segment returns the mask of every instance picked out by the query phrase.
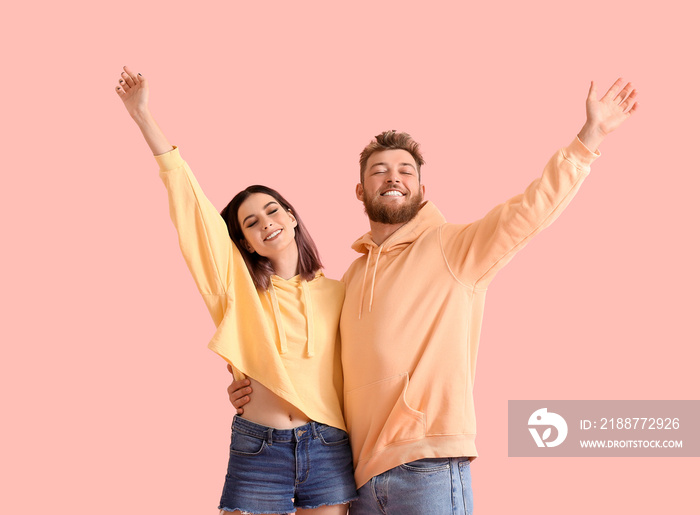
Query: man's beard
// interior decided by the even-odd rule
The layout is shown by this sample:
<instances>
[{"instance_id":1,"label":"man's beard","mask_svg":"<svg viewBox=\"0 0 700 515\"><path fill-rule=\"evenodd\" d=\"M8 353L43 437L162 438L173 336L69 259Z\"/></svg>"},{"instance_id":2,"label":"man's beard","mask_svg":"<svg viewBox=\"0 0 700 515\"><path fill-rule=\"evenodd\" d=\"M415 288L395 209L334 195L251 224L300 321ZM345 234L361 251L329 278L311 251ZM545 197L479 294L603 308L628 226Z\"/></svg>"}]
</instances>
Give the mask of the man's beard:
<instances>
[{"instance_id":1,"label":"man's beard","mask_svg":"<svg viewBox=\"0 0 700 515\"><path fill-rule=\"evenodd\" d=\"M365 190L363 193L363 201L368 218L373 222L392 225L399 224L405 224L414 218L422 206L423 198L422 192L418 193L398 208L384 203L379 199L369 199Z\"/></svg>"}]
</instances>

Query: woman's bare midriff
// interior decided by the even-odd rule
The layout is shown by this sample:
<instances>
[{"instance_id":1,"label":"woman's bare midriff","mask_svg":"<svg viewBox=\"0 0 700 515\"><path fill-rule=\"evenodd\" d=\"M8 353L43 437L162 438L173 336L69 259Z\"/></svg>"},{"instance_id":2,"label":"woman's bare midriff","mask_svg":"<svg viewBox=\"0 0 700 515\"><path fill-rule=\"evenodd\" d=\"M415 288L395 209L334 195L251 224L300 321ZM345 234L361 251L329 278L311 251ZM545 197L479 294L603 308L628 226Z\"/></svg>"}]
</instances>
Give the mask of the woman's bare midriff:
<instances>
[{"instance_id":1,"label":"woman's bare midriff","mask_svg":"<svg viewBox=\"0 0 700 515\"><path fill-rule=\"evenodd\" d=\"M244 412L240 417L255 423L279 429L291 429L308 423L310 420L305 414L288 402L284 400L255 380L249 377L251 384L252 392L249 396L250 402L242 407Z\"/></svg>"}]
</instances>

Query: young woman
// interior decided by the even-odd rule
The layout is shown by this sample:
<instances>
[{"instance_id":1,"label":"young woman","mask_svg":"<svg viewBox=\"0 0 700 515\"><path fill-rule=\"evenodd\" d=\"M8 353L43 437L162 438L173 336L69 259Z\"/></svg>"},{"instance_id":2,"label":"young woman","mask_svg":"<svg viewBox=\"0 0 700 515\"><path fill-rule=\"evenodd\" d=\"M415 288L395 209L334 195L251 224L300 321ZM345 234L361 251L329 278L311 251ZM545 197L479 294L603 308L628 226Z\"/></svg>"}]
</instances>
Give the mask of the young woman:
<instances>
[{"instance_id":1,"label":"young woman","mask_svg":"<svg viewBox=\"0 0 700 515\"><path fill-rule=\"evenodd\" d=\"M317 251L296 210L277 192L263 186L252 186L236 195L220 214L206 198L185 161L165 137L148 110L148 82L125 66L115 90L141 131L155 157L168 194L171 217L178 233L182 253L218 329L208 346L227 361L238 379L247 376L256 394L245 407L245 417L234 415L228 470L219 508L222 512L268 514L292 512L335 515L347 512L347 503L356 498L351 453L342 415L342 378L338 332L338 324L344 293L343 284L324 277Z\"/></svg>"}]
</instances>

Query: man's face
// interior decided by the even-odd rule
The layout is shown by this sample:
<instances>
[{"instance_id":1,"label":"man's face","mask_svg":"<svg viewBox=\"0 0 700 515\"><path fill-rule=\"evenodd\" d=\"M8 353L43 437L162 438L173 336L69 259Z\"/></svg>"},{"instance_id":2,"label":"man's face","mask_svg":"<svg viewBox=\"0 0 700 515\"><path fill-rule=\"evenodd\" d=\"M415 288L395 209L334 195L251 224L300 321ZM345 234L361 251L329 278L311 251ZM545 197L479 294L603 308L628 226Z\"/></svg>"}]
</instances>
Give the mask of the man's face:
<instances>
[{"instance_id":1,"label":"man's face","mask_svg":"<svg viewBox=\"0 0 700 515\"><path fill-rule=\"evenodd\" d=\"M411 220L420 209L423 200L424 186L420 185L416 162L408 151L399 149L374 152L369 158L364 173L364 184L358 184L356 188L356 195L359 200L363 201L367 215L371 221L385 224L403 224Z\"/></svg>"}]
</instances>

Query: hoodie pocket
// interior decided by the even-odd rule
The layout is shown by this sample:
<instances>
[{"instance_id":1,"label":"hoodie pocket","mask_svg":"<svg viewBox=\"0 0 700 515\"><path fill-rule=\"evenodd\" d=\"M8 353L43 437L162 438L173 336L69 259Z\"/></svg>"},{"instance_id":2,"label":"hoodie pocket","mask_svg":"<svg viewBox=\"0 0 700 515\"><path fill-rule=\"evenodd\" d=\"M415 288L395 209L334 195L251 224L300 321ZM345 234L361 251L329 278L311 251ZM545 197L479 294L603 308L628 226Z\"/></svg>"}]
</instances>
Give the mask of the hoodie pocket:
<instances>
[{"instance_id":1,"label":"hoodie pocket","mask_svg":"<svg viewBox=\"0 0 700 515\"><path fill-rule=\"evenodd\" d=\"M425 414L409 406L406 401L406 395L409 385L408 372L350 390L346 395L346 412L349 431L353 437L352 444L356 461L360 461L367 456L390 444L423 438L425 434Z\"/></svg>"}]
</instances>

